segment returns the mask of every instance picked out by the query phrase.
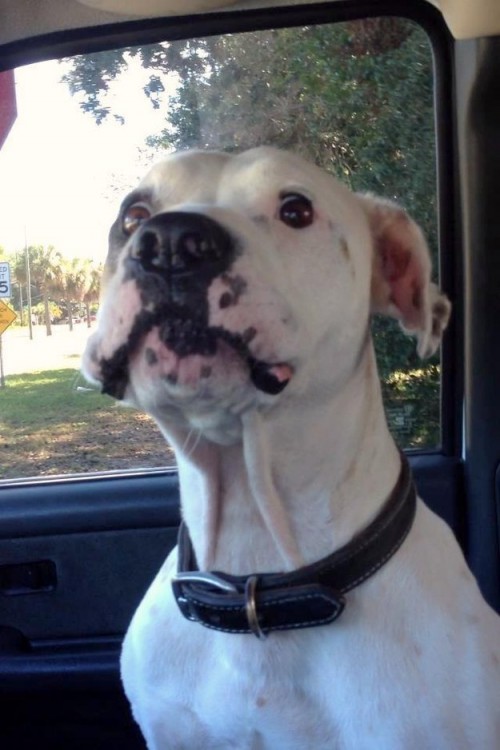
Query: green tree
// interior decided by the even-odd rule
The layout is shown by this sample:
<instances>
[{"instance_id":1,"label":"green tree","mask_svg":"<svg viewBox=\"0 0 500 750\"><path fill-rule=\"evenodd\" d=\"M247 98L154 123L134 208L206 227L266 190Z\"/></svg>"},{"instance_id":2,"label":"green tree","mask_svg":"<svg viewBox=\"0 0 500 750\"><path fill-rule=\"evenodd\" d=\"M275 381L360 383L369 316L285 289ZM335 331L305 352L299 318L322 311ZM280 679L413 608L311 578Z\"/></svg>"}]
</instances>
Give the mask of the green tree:
<instances>
[{"instance_id":1,"label":"green tree","mask_svg":"<svg viewBox=\"0 0 500 750\"><path fill-rule=\"evenodd\" d=\"M29 263L29 273L31 286L36 288L42 297L44 309L44 318L47 336L52 336L50 308L49 304L51 295L60 285L63 259L61 254L52 246L46 248L41 245L27 247L27 251L22 251L16 254L13 263L14 276L18 283L26 287L28 282L28 261Z\"/></svg>"},{"instance_id":2,"label":"green tree","mask_svg":"<svg viewBox=\"0 0 500 750\"><path fill-rule=\"evenodd\" d=\"M89 287L91 276L91 269L92 261L88 259L73 258L72 260L64 259L61 268L61 273L58 279L56 290L64 301L67 311L70 332L73 330L73 307L74 303L82 304Z\"/></svg>"},{"instance_id":3,"label":"green tree","mask_svg":"<svg viewBox=\"0 0 500 750\"><path fill-rule=\"evenodd\" d=\"M51 320L57 319L61 317L62 311L55 301L49 300L49 311ZM45 306L43 301L32 306L32 312L37 315L40 319L45 317Z\"/></svg>"},{"instance_id":4,"label":"green tree","mask_svg":"<svg viewBox=\"0 0 500 750\"><path fill-rule=\"evenodd\" d=\"M89 329L91 326L91 305L95 305L99 301L100 293L101 281L103 270L103 265L99 264L97 267L91 264L89 272L88 281L85 293L83 297L83 301L85 305L87 326Z\"/></svg>"}]
</instances>

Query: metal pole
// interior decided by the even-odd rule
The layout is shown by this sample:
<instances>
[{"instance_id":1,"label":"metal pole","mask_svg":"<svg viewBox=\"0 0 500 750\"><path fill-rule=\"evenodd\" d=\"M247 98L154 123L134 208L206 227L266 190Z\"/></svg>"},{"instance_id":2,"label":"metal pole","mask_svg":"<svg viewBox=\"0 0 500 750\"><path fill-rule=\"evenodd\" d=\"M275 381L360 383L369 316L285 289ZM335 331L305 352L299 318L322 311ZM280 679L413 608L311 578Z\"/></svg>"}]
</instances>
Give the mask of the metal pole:
<instances>
[{"instance_id":1,"label":"metal pole","mask_svg":"<svg viewBox=\"0 0 500 750\"><path fill-rule=\"evenodd\" d=\"M28 309L28 315L29 337L31 341L33 338L32 316L31 303L31 285L30 268L29 253L26 238L26 229L25 231L25 255L26 269L27 287Z\"/></svg>"},{"instance_id":2,"label":"metal pole","mask_svg":"<svg viewBox=\"0 0 500 750\"><path fill-rule=\"evenodd\" d=\"M23 303L22 287L22 283L19 283L19 294L20 314L20 322L21 328L24 324Z\"/></svg>"},{"instance_id":3,"label":"metal pole","mask_svg":"<svg viewBox=\"0 0 500 750\"><path fill-rule=\"evenodd\" d=\"M2 336L0 333L0 389L4 389L5 387L5 379L4 372L3 359L2 340Z\"/></svg>"}]
</instances>

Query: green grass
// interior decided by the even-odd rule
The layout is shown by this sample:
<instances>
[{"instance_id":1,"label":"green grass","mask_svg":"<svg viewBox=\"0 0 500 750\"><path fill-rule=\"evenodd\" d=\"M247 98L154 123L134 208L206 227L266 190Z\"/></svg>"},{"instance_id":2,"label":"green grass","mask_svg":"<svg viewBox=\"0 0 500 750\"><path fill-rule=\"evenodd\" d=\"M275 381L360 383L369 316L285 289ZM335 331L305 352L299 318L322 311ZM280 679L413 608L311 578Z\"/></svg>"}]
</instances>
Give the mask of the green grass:
<instances>
[{"instance_id":1,"label":"green grass","mask_svg":"<svg viewBox=\"0 0 500 750\"><path fill-rule=\"evenodd\" d=\"M94 391L84 392L76 391L76 385L80 380L78 373L70 368L43 372L9 376L6 380L6 389L0 390L1 422L11 426L21 425L29 430L38 428L50 422L70 421L74 418L87 417L97 410L108 410L114 408L113 400Z\"/></svg>"},{"instance_id":2,"label":"green grass","mask_svg":"<svg viewBox=\"0 0 500 750\"><path fill-rule=\"evenodd\" d=\"M150 418L88 388L77 370L68 367L7 377L5 388L0 389L0 480L4 479L135 468L148 468L175 464L173 453ZM439 400L434 393L439 391L439 369L434 365L414 372L393 374L383 386L390 426L399 444L405 447L427 447L439 444Z\"/></svg>"},{"instance_id":3,"label":"green grass","mask_svg":"<svg viewBox=\"0 0 500 750\"><path fill-rule=\"evenodd\" d=\"M151 419L137 411L124 407L112 399L95 391L77 389L85 385L77 371L67 368L12 376L6 378L6 387L0 390L0 479L34 476L172 465L174 456Z\"/></svg>"}]
</instances>

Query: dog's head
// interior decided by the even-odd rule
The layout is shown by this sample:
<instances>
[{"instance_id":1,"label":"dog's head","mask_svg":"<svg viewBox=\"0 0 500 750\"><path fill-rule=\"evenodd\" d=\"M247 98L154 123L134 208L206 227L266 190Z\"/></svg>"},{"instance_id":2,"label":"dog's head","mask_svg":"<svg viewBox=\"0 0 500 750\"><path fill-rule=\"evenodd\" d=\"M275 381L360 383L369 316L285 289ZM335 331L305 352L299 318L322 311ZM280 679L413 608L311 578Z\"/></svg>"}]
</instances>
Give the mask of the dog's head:
<instances>
[{"instance_id":1,"label":"dog's head","mask_svg":"<svg viewBox=\"0 0 500 750\"><path fill-rule=\"evenodd\" d=\"M218 442L232 441L239 431L239 414L250 408L271 409L291 392L302 395L336 388L350 376L366 343L370 311L384 311L399 318L404 326L418 336L420 353L426 356L436 349L449 314L449 304L430 282L430 259L419 229L398 206L367 196L356 196L324 172L296 156L269 148L259 148L237 155L208 152L187 152L173 155L151 169L139 186L125 199L111 231L98 331L90 338L84 359L84 374L101 384L103 391L136 404L164 424L170 421L199 430Z\"/></svg>"}]
</instances>

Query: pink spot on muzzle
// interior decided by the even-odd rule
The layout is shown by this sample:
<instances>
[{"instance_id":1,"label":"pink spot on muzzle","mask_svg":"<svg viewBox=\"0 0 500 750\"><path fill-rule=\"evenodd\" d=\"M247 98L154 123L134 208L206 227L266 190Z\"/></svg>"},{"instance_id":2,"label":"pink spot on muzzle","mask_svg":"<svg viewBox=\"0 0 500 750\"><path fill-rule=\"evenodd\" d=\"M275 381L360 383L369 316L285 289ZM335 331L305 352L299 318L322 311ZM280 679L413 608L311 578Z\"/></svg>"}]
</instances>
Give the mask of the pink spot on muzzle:
<instances>
[{"instance_id":1,"label":"pink spot on muzzle","mask_svg":"<svg viewBox=\"0 0 500 750\"><path fill-rule=\"evenodd\" d=\"M293 374L293 369L289 365L285 364L278 364L273 366L269 370L270 374L272 374L279 383L286 383L292 378Z\"/></svg>"}]
</instances>

